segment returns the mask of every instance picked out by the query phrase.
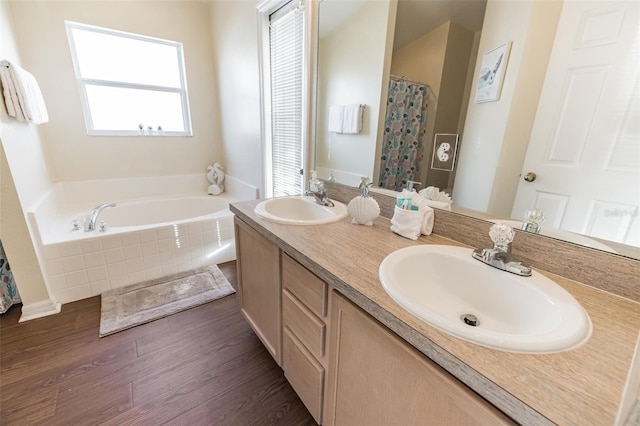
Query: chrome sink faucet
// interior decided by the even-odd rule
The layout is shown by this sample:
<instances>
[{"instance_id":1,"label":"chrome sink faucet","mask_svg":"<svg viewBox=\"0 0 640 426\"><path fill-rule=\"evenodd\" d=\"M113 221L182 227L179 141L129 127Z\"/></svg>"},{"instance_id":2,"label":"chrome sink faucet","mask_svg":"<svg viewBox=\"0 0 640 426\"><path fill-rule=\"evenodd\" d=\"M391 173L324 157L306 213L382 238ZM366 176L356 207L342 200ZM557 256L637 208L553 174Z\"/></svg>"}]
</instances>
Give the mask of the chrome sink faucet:
<instances>
[{"instance_id":1,"label":"chrome sink faucet","mask_svg":"<svg viewBox=\"0 0 640 426\"><path fill-rule=\"evenodd\" d=\"M515 260L511 254L511 243L514 239L515 233L512 227L504 223L496 223L490 229L489 234L494 244L494 248L475 249L472 253L472 257L493 267L522 276L528 277L532 275L532 268L523 264L519 261Z\"/></svg>"},{"instance_id":2,"label":"chrome sink faucet","mask_svg":"<svg viewBox=\"0 0 640 426\"><path fill-rule=\"evenodd\" d=\"M317 190L315 191L308 190L305 195L314 197L316 203L322 205L322 206L333 207L334 203L328 198L326 188L325 190L324 185L321 181L317 186Z\"/></svg>"},{"instance_id":3,"label":"chrome sink faucet","mask_svg":"<svg viewBox=\"0 0 640 426\"><path fill-rule=\"evenodd\" d=\"M110 207L114 207L117 205L112 202L110 203L104 203L99 205L89 212L85 218L84 223L84 232L90 232L95 230L96 226L96 222L98 217L103 210Z\"/></svg>"},{"instance_id":4,"label":"chrome sink faucet","mask_svg":"<svg viewBox=\"0 0 640 426\"><path fill-rule=\"evenodd\" d=\"M541 229L541 224L545 219L544 212L539 209L533 209L526 212L522 225L521 230L528 232L539 234Z\"/></svg>"}]
</instances>

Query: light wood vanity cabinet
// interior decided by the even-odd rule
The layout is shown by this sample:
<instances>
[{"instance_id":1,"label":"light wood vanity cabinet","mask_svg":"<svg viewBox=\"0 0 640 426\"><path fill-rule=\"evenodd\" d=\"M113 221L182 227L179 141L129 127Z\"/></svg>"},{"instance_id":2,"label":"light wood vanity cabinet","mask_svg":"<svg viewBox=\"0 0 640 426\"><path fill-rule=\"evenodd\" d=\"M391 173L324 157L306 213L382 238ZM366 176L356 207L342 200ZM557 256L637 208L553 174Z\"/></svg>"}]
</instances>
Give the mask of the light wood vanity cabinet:
<instances>
[{"instance_id":1,"label":"light wood vanity cabinet","mask_svg":"<svg viewBox=\"0 0 640 426\"><path fill-rule=\"evenodd\" d=\"M441 424L514 424L498 410L341 295L323 281L260 234L236 217L235 224L239 294L242 312L258 336L284 371L285 376L318 424L336 425Z\"/></svg>"},{"instance_id":2,"label":"light wood vanity cabinet","mask_svg":"<svg viewBox=\"0 0 640 426\"><path fill-rule=\"evenodd\" d=\"M408 425L438 424L465 425L515 424L498 410L356 306L337 293L333 293L332 300L331 360L329 366L328 388L326 396L325 425L350 425L354 424L383 425L397 424Z\"/></svg>"},{"instance_id":3,"label":"light wood vanity cabinet","mask_svg":"<svg viewBox=\"0 0 640 426\"><path fill-rule=\"evenodd\" d=\"M280 264L280 252L279 248L236 217L235 222L235 233L238 281L239 285L238 291L242 313L267 349L279 365L282 366L282 319Z\"/></svg>"}]
</instances>

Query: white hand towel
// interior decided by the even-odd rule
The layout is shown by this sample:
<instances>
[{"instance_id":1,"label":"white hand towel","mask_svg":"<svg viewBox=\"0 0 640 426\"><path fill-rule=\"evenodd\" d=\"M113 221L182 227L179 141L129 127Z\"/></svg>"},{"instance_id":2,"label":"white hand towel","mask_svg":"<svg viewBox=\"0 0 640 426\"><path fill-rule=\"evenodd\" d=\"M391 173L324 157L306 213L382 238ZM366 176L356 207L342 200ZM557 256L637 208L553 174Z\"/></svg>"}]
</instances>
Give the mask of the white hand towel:
<instances>
[{"instance_id":1,"label":"white hand towel","mask_svg":"<svg viewBox=\"0 0 640 426\"><path fill-rule=\"evenodd\" d=\"M451 207L452 201L450 195L440 190L436 187L430 186L418 192L422 197L422 198L426 199L429 206L451 211Z\"/></svg>"},{"instance_id":2,"label":"white hand towel","mask_svg":"<svg viewBox=\"0 0 640 426\"><path fill-rule=\"evenodd\" d=\"M421 227L421 233L425 235L431 235L434 223L434 213L433 209L430 205L428 200L425 199L416 192L403 189L402 192L402 198L410 198L412 201L412 205L418 206L419 211L423 212L424 215L423 220Z\"/></svg>"},{"instance_id":3,"label":"white hand towel","mask_svg":"<svg viewBox=\"0 0 640 426\"><path fill-rule=\"evenodd\" d=\"M329 109L328 132L339 133L343 133L344 111L344 105L337 105L335 106L331 106Z\"/></svg>"},{"instance_id":4,"label":"white hand towel","mask_svg":"<svg viewBox=\"0 0 640 426\"><path fill-rule=\"evenodd\" d=\"M28 72L14 65L10 64L9 69L16 83L19 95L22 92L23 98L21 101L26 118L30 121L36 124L46 123L49 119L45 103L39 86L34 76Z\"/></svg>"},{"instance_id":5,"label":"white hand towel","mask_svg":"<svg viewBox=\"0 0 640 426\"><path fill-rule=\"evenodd\" d=\"M343 120L342 133L349 134L357 134L362 131L363 113L364 108L359 104L353 104L349 105L344 105L344 116Z\"/></svg>"},{"instance_id":6,"label":"white hand towel","mask_svg":"<svg viewBox=\"0 0 640 426\"><path fill-rule=\"evenodd\" d=\"M423 220L421 226L421 233L424 235L431 235L434 223L434 213L433 208L431 208L426 200L420 196L415 192L411 192L404 190L402 194L412 198L412 204L418 206L419 211L424 213Z\"/></svg>"},{"instance_id":7,"label":"white hand towel","mask_svg":"<svg viewBox=\"0 0 640 426\"><path fill-rule=\"evenodd\" d=\"M3 74L7 77L7 84L11 93L11 102L16 106L16 99L24 119L35 124L40 124L48 122L48 114L41 91L35 78L30 73L15 65L9 62L2 62L7 64L8 68L3 66ZM15 108L16 118L20 121L20 114L18 114L18 108ZM10 89L13 84L15 92ZM6 90L5 92L5 99L7 104L10 102L6 100ZM6 69L9 73L4 73ZM5 82L3 78L3 86ZM11 113L8 107L8 112Z\"/></svg>"},{"instance_id":8,"label":"white hand towel","mask_svg":"<svg viewBox=\"0 0 640 426\"><path fill-rule=\"evenodd\" d=\"M0 64L0 81L2 84L5 103L9 116L16 118L19 121L26 121L26 120L19 102L16 88L7 66Z\"/></svg>"},{"instance_id":9,"label":"white hand towel","mask_svg":"<svg viewBox=\"0 0 640 426\"><path fill-rule=\"evenodd\" d=\"M421 233L421 230L424 218L424 212L420 210L405 210L396 206L394 209L394 214L391 220L391 231L411 240L417 240Z\"/></svg>"},{"instance_id":10,"label":"white hand towel","mask_svg":"<svg viewBox=\"0 0 640 426\"><path fill-rule=\"evenodd\" d=\"M450 211L451 211L451 203L449 202L437 201L429 200L425 199L424 201L428 206L445 210Z\"/></svg>"}]
</instances>

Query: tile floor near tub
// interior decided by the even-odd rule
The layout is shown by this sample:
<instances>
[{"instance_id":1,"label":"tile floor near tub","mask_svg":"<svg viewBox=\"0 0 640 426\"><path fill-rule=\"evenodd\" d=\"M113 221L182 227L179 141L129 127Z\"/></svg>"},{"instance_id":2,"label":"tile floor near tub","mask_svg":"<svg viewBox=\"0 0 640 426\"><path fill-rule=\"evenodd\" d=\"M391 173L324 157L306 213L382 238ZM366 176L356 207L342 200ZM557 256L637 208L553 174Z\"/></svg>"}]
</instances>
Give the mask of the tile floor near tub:
<instances>
[{"instance_id":1,"label":"tile floor near tub","mask_svg":"<svg viewBox=\"0 0 640 426\"><path fill-rule=\"evenodd\" d=\"M235 248L233 240L233 220L231 216L117 234L106 234L64 243L45 245L43 251L45 262L45 273L52 291L59 302L66 303L97 295L107 290L196 268L208 263L220 263L235 259Z\"/></svg>"}]
</instances>

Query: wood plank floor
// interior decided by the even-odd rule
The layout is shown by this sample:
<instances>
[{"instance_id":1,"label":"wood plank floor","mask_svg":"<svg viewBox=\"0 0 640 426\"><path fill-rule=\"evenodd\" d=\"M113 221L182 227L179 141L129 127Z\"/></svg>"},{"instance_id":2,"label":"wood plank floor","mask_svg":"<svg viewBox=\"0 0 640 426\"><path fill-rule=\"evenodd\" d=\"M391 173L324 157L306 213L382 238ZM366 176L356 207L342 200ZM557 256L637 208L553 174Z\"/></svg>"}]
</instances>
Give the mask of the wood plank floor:
<instances>
[{"instance_id":1,"label":"wood plank floor","mask_svg":"<svg viewBox=\"0 0 640 426\"><path fill-rule=\"evenodd\" d=\"M55 425L164 425L256 425L261 424L316 425L311 416L285 379L282 372L240 314L237 294L192 309L100 339L98 335L100 315L100 296L64 305L60 314L19 324L20 309L17 305L0 317L0 425L40 424ZM231 283L236 287L235 261L219 266Z\"/></svg>"}]
</instances>

